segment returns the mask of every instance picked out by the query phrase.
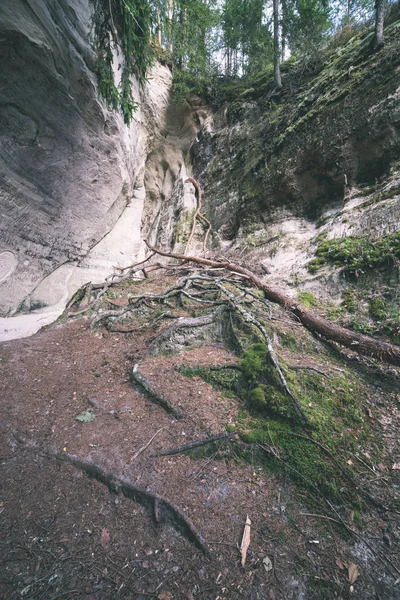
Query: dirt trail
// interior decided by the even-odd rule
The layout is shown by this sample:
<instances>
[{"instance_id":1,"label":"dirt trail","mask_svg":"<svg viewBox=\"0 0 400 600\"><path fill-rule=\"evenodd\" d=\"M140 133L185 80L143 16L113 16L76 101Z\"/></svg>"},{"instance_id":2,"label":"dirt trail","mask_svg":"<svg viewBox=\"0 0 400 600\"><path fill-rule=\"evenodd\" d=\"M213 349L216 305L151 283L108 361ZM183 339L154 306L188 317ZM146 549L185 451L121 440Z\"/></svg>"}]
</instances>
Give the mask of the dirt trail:
<instances>
[{"instance_id":1,"label":"dirt trail","mask_svg":"<svg viewBox=\"0 0 400 600\"><path fill-rule=\"evenodd\" d=\"M242 462L230 440L221 455L198 457L183 455L157 456L165 450L221 432L238 418L239 401L225 396L197 377L187 378L176 370L182 364L190 366L220 364L238 360L219 346L206 346L170 356L148 356L147 348L152 332L141 335L90 332L87 321L78 320L67 325L57 325L28 339L11 341L0 345L1 437L1 558L0 595L6 599L107 598L210 599L247 599L320 598L322 581L324 598L372 598L381 585L387 594L387 580L373 584L367 577L351 596L346 570L337 565L356 560L354 543L345 543L328 521L300 515L309 511L297 501L294 486L280 476L267 475L260 467ZM54 454L69 452L144 489L168 499L194 523L213 552L210 558L205 556L171 523L157 523L153 510L109 490L101 483L87 477L81 470L42 453L41 449ZM177 421L131 386L130 370L139 361L141 373L152 382L153 387L179 408L185 417ZM241 568L238 549L247 513L252 520L251 543L245 568ZM75 417L90 409L95 419L87 424L77 421ZM37 444L37 448L19 442L13 431ZM153 441L136 459L132 457L158 432ZM267 570L262 562L266 555L274 568Z\"/></svg>"}]
</instances>

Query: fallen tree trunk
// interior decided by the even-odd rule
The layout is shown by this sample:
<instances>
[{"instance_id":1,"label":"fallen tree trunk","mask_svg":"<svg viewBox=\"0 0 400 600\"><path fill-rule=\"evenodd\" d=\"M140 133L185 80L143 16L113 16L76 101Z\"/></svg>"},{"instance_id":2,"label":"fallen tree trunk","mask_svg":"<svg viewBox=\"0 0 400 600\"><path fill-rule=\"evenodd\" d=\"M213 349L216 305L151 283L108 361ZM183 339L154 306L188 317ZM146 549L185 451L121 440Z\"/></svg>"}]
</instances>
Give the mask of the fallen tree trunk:
<instances>
[{"instance_id":1,"label":"fallen tree trunk","mask_svg":"<svg viewBox=\"0 0 400 600\"><path fill-rule=\"evenodd\" d=\"M148 246L154 253L164 256L188 262L193 262L207 266L223 268L244 277L256 287L264 292L266 298L270 301L278 304L292 312L307 329L328 340L333 341L360 354L378 359L400 367L400 346L393 345L355 332L340 326L316 314L278 289L272 287L265 283L250 270L229 261L218 261L209 259L166 252L152 247L146 242Z\"/></svg>"}]
</instances>

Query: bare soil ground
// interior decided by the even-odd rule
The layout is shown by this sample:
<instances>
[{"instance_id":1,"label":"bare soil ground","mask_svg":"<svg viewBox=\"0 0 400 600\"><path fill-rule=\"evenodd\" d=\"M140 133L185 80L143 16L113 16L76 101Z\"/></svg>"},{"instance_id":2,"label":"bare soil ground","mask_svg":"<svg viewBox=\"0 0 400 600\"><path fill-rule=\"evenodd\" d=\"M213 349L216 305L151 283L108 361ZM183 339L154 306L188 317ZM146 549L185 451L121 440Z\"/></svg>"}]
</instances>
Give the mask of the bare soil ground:
<instances>
[{"instance_id":1,"label":"bare soil ground","mask_svg":"<svg viewBox=\"0 0 400 600\"><path fill-rule=\"evenodd\" d=\"M384 551L398 570L400 529L398 521L390 523L390 535L386 535L387 525L378 515L371 517L370 547L341 532L328 518L313 516L289 479L267 473L255 462L244 461L231 439L210 455L197 456L184 454L160 457L160 452L225 431L228 424L235 424L240 408L238 399L226 397L199 378L187 378L176 370L181 365L196 366L221 365L238 359L217 344L190 349L175 355L148 355L148 346L155 332L150 329L128 334L89 330L89 321L81 319L67 324L57 324L30 338L0 345L1 476L0 521L1 547L0 598L50 600L80 598L101 600L118 598L171 600L242 599L400 599L400 585L372 550ZM172 522L158 522L150 506L143 506L87 476L83 471L56 458L64 453L80 457L142 489L163 496L192 520L212 553L206 557ZM399 412L379 387L381 419L376 425L387 438L387 465L396 463ZM182 411L184 417L178 421L132 386L130 375L133 365L140 361L140 371L157 391ZM241 567L239 547L247 514L251 520L251 542L245 566ZM381 476L398 490L397 472L386 468ZM90 408L95 419L88 423L78 422L75 417ZM348 567L353 562L362 574L351 584ZM136 459L134 455L157 433L153 441Z\"/></svg>"}]
</instances>

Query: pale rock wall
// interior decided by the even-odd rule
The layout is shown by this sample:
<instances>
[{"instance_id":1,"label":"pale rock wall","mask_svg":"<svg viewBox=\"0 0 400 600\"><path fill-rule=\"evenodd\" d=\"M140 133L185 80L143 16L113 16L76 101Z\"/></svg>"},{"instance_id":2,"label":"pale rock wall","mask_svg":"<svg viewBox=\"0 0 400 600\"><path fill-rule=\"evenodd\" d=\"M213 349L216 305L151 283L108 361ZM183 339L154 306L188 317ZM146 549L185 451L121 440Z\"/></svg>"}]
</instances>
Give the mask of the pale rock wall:
<instances>
[{"instance_id":1,"label":"pale rock wall","mask_svg":"<svg viewBox=\"0 0 400 600\"><path fill-rule=\"evenodd\" d=\"M90 23L90 6L87 0L16 0L0 3L0 171L1 181L0 202L2 217L0 224L0 251L14 253L14 270L0 281L0 312L10 314L42 280L62 264L77 264L112 228L131 199L139 166L143 159L143 150L140 146L140 124L136 121L126 128L120 115L106 108L97 95L94 68L94 54L89 43ZM135 83L135 97L139 99L139 89Z\"/></svg>"},{"instance_id":2,"label":"pale rock wall","mask_svg":"<svg viewBox=\"0 0 400 600\"><path fill-rule=\"evenodd\" d=\"M133 81L134 98L141 104L130 126L125 126L121 114L108 108L97 94L94 53L91 46L91 6L89 0L8 0L0 4L0 314L8 317L19 311L14 318L0 318L0 340L29 335L61 314L69 297L85 282L100 283L113 271L113 266L126 266L145 257L145 247L141 230L143 213L144 232L152 241L173 240L173 230L182 210L192 210L196 204L193 190L181 181L188 175L186 164L190 147L201 124L195 106L168 108L172 73L161 64L154 67L143 90ZM166 209L172 211L167 221L164 217ZM118 78L118 55L114 64ZM171 208L165 208L172 196Z\"/></svg>"}]
</instances>

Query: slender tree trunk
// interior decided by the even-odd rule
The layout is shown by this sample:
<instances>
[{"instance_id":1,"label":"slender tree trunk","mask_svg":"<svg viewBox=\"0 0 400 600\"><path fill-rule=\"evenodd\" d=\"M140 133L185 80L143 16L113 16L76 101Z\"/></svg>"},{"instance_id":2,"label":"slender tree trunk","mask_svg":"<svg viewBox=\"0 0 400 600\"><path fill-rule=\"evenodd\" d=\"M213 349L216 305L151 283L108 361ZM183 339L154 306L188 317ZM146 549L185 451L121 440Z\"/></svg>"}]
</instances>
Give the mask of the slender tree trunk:
<instances>
[{"instance_id":1,"label":"slender tree trunk","mask_svg":"<svg viewBox=\"0 0 400 600\"><path fill-rule=\"evenodd\" d=\"M347 25L348 29L351 29L351 0L347 0Z\"/></svg>"},{"instance_id":2,"label":"slender tree trunk","mask_svg":"<svg viewBox=\"0 0 400 600\"><path fill-rule=\"evenodd\" d=\"M278 90L282 88L282 83L280 69L280 52L279 29L279 0L273 0L273 7L274 29L274 78L275 88Z\"/></svg>"},{"instance_id":3,"label":"slender tree trunk","mask_svg":"<svg viewBox=\"0 0 400 600\"><path fill-rule=\"evenodd\" d=\"M375 11L376 9L375 18L375 26L374 49L380 49L384 44L384 39L383 35L384 27L384 0L375 0Z\"/></svg>"},{"instance_id":4,"label":"slender tree trunk","mask_svg":"<svg viewBox=\"0 0 400 600\"><path fill-rule=\"evenodd\" d=\"M285 59L286 42L287 34L287 26L286 22L287 16L287 0L282 0L282 20L281 41L281 58L283 62Z\"/></svg>"}]
</instances>

